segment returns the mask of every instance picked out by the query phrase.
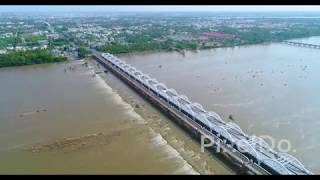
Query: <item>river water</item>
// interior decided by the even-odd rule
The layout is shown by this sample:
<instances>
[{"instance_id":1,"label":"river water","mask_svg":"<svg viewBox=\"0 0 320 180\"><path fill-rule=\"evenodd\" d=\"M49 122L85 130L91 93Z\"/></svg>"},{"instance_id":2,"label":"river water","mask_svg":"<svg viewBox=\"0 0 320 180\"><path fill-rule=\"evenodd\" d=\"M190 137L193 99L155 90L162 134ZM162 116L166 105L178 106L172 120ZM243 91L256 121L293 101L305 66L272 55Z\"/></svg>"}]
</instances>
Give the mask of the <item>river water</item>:
<instances>
[{"instance_id":1,"label":"river water","mask_svg":"<svg viewBox=\"0 0 320 180\"><path fill-rule=\"evenodd\" d=\"M125 61L167 85L167 87L176 89L178 93L186 95L190 99L203 105L205 109L217 112L226 121L235 121L246 133L263 137L276 150L293 155L305 165L305 167L316 173L320 173L320 161L318 153L320 149L319 138L320 121L317 119L320 115L320 49L296 47L283 44L272 43L268 44L206 50L195 52L188 51L184 56L176 52L144 53L122 55L121 59ZM320 44L320 37L310 37L312 38L296 39L292 41ZM234 120L228 119L231 114Z\"/></svg>"},{"instance_id":2,"label":"river water","mask_svg":"<svg viewBox=\"0 0 320 180\"><path fill-rule=\"evenodd\" d=\"M0 97L0 174L181 174L198 174L184 158L157 133L147 126L145 120L127 103L99 76L93 77L94 72L92 68L83 66L81 61L78 62L31 66L14 68L5 68L0 70L0 82L1 86Z\"/></svg>"},{"instance_id":3,"label":"river water","mask_svg":"<svg viewBox=\"0 0 320 180\"><path fill-rule=\"evenodd\" d=\"M233 174L234 172L218 159L207 152L200 152L200 145L181 129L110 73L102 73L93 77L94 71L104 71L93 60L88 67L84 66L82 60L78 62L8 68L0 68L0 174L126 174ZM217 111L227 122L230 113L235 121L247 134L269 135L276 141L275 150L280 141L288 140L290 146L289 153L295 156L309 169L316 173L320 173L320 163L317 153L320 149L318 142L320 123L316 118L320 115L320 94L319 75L320 64L319 60L320 50L296 47L280 44L259 45L208 50L197 52L186 52L185 56L175 52L122 54L122 59L181 93L187 95L192 101L201 103L207 110ZM320 42L320 38L314 37L298 41ZM282 144L283 149L288 144Z\"/></svg>"}]
</instances>

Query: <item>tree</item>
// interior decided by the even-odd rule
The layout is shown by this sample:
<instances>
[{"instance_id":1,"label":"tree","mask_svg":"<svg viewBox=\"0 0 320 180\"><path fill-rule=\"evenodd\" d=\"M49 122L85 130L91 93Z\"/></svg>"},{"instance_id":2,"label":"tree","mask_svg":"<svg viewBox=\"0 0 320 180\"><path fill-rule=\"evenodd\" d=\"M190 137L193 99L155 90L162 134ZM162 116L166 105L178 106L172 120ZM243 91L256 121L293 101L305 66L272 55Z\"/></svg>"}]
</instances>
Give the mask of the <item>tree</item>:
<instances>
[{"instance_id":1,"label":"tree","mask_svg":"<svg viewBox=\"0 0 320 180\"><path fill-rule=\"evenodd\" d=\"M79 58L85 58L90 52L90 50L82 46L78 48L78 54Z\"/></svg>"}]
</instances>

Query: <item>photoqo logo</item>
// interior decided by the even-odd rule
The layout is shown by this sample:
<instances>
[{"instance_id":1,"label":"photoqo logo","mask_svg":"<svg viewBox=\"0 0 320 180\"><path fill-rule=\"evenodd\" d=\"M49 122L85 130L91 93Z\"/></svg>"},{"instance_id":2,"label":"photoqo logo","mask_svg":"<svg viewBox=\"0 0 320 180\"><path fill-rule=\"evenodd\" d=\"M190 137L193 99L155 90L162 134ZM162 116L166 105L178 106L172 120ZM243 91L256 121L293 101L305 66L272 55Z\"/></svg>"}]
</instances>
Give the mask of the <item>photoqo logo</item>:
<instances>
[{"instance_id":1,"label":"photoqo logo","mask_svg":"<svg viewBox=\"0 0 320 180\"><path fill-rule=\"evenodd\" d=\"M251 140L243 139L233 139L231 140L231 144L229 143L225 140L220 139L220 133L215 139L213 136L201 135L201 152L204 152L205 148L214 148L217 153L223 152L221 153L231 152L235 153L237 151L241 153L248 153L256 157L260 160L262 158L259 158L260 154L259 152L264 152L269 150L276 149L279 151L277 152L285 153L290 152L292 147L292 146L289 140L285 139L280 139L282 140L277 141L272 137L268 135L263 135L259 137L255 136L251 136ZM246 163L253 163L251 159L247 162L243 162ZM235 146L238 147L238 151L234 148ZM294 152L295 152L295 150L291 150ZM260 164L260 162L257 163Z\"/></svg>"}]
</instances>

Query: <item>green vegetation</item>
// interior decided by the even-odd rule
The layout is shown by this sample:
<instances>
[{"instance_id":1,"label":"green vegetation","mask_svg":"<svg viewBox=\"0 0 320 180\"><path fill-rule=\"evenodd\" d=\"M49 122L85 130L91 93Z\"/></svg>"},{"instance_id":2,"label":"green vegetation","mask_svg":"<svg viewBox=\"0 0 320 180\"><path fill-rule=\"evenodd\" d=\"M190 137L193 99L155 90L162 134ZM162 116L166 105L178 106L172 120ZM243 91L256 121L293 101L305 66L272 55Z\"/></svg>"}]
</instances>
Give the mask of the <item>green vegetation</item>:
<instances>
[{"instance_id":1,"label":"green vegetation","mask_svg":"<svg viewBox=\"0 0 320 180\"><path fill-rule=\"evenodd\" d=\"M128 53L132 52L151 51L159 51L163 50L168 51L186 49L196 49L199 47L199 43L196 41L187 41L175 42L171 40L161 42L157 41L145 42L141 41L137 42L124 44L114 43L111 44L98 47L97 48L98 51L108 52L113 54Z\"/></svg>"},{"instance_id":2,"label":"green vegetation","mask_svg":"<svg viewBox=\"0 0 320 180\"><path fill-rule=\"evenodd\" d=\"M0 38L0 49L5 48L9 44L13 45L15 41L15 38L13 37L7 37L5 38Z\"/></svg>"},{"instance_id":3,"label":"green vegetation","mask_svg":"<svg viewBox=\"0 0 320 180\"><path fill-rule=\"evenodd\" d=\"M16 47L20 47L14 50L40 48L47 48L40 45L47 45L48 50L58 50L66 52L73 52L78 51L80 58L85 57L88 53L85 48L96 48L100 51L109 52L114 54L147 51L172 51L185 52L180 50L188 49L192 50L199 49L205 49L221 47L230 47L260 43L281 41L296 38L300 38L320 35L320 19L316 18L275 18L251 17L235 18L239 16L234 14L227 18L222 18L216 14L183 14L177 15L168 15L162 16L158 14L132 15L126 15L109 18L98 16L45 19L50 25L38 19L28 18L16 20L5 16L0 18L0 49L5 49L9 50ZM203 32L215 32L236 35L237 39L199 38Z\"/></svg>"},{"instance_id":4,"label":"green vegetation","mask_svg":"<svg viewBox=\"0 0 320 180\"><path fill-rule=\"evenodd\" d=\"M277 41L281 41L290 39L307 37L312 36L320 35L320 30L318 29L312 29L310 28L308 29L296 27L297 28L292 28L289 30L270 31L270 30L258 28L252 28L249 32L245 32L239 33L240 38L246 42L248 44L255 44L259 43Z\"/></svg>"},{"instance_id":5,"label":"green vegetation","mask_svg":"<svg viewBox=\"0 0 320 180\"><path fill-rule=\"evenodd\" d=\"M79 58L85 58L90 52L90 50L82 46L78 48L78 54Z\"/></svg>"},{"instance_id":6,"label":"green vegetation","mask_svg":"<svg viewBox=\"0 0 320 180\"><path fill-rule=\"evenodd\" d=\"M46 38L45 36L37 35L28 35L30 36L25 36L24 38L27 44L32 45L37 45L38 43L38 41L43 40L47 39Z\"/></svg>"},{"instance_id":7,"label":"green vegetation","mask_svg":"<svg viewBox=\"0 0 320 180\"><path fill-rule=\"evenodd\" d=\"M67 39L63 38L57 38L59 39L50 40L49 42L49 46L52 46L50 47L55 46L60 46L67 45L71 42Z\"/></svg>"},{"instance_id":8,"label":"green vegetation","mask_svg":"<svg viewBox=\"0 0 320 180\"><path fill-rule=\"evenodd\" d=\"M146 35L137 34L139 35L131 35L124 33L119 34L118 36L122 37L126 40L123 42L115 42L101 46L97 47L98 51L108 52L114 54L128 53L132 52L153 51L167 51L187 49L195 50L196 49L204 49L220 47L229 47L243 45L264 43L267 42L274 42L286 40L296 38L300 38L320 35L320 28L313 28L295 27L285 30L258 28L251 28L244 31L240 29L232 28L223 26L223 27L218 28L218 32L223 33L236 35L238 38L229 40L225 39L220 39L210 38L206 40L173 40L169 38L162 38L166 35L153 28L155 30L151 33L150 31L144 33ZM190 33L193 33L193 37L197 38L204 29L197 31L193 29ZM220 45L207 45L211 43ZM161 38L154 38L159 37Z\"/></svg>"},{"instance_id":9,"label":"green vegetation","mask_svg":"<svg viewBox=\"0 0 320 180\"><path fill-rule=\"evenodd\" d=\"M38 50L33 50L22 52L23 51L17 52L13 51L7 54L1 54L0 57L0 67L19 66L25 65L40 64L46 63L61 62L65 61L68 59L66 57L51 55L47 50L43 50L37 49Z\"/></svg>"},{"instance_id":10,"label":"green vegetation","mask_svg":"<svg viewBox=\"0 0 320 180\"><path fill-rule=\"evenodd\" d=\"M110 35L114 40L107 44L96 48L100 51L109 52L114 54L144 51L162 51L188 49L204 49L220 47L230 47L243 45L256 44L268 42L277 42L290 39L307 37L320 35L319 20L297 19L274 19L254 18L250 21L238 20L237 19L223 20L222 23L208 18L202 18L201 22L207 22L206 25L192 26L193 23L198 24L197 19L192 18L174 17L156 17L150 16L148 20L141 18L144 20L132 18L120 18L113 22L123 28L117 31L117 33ZM226 39L208 38L207 40L199 39L199 35L204 32L213 32L213 31L224 34L229 34L236 35L237 39ZM112 23L103 22L104 27L112 26ZM136 27L130 29L132 26Z\"/></svg>"}]
</instances>

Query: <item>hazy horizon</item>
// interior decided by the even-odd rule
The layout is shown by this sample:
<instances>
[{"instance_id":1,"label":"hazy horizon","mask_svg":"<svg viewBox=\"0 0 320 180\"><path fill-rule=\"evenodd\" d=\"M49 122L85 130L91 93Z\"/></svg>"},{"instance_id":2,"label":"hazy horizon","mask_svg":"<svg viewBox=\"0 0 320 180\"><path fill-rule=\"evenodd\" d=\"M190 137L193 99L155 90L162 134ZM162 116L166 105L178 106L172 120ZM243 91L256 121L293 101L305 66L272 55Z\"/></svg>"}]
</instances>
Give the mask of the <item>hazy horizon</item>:
<instances>
[{"instance_id":1,"label":"hazy horizon","mask_svg":"<svg viewBox=\"0 0 320 180\"><path fill-rule=\"evenodd\" d=\"M216 6L190 5L99 5L101 6L93 5L0 5L0 12L164 12L162 11L171 12L227 12L225 11L232 12L320 12L320 6L291 5L279 5L275 6L259 5L221 5Z\"/></svg>"}]
</instances>

